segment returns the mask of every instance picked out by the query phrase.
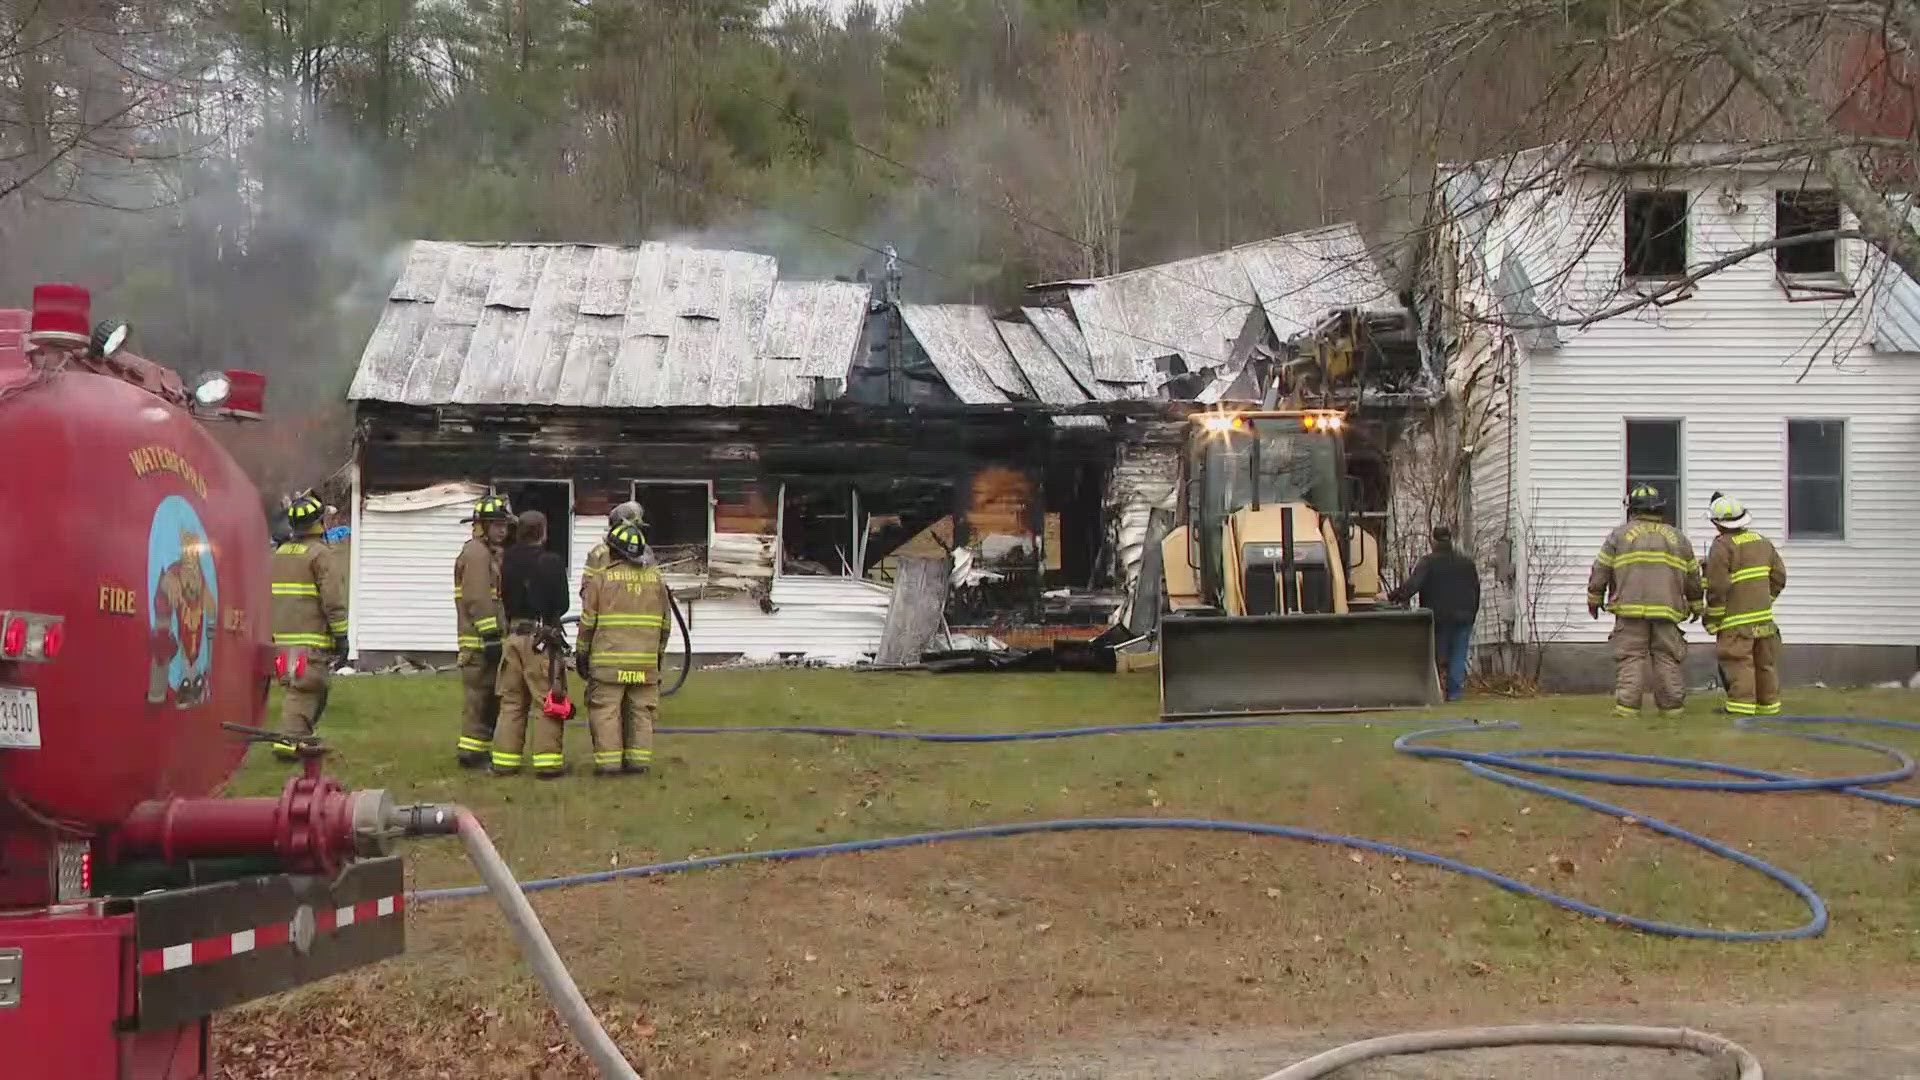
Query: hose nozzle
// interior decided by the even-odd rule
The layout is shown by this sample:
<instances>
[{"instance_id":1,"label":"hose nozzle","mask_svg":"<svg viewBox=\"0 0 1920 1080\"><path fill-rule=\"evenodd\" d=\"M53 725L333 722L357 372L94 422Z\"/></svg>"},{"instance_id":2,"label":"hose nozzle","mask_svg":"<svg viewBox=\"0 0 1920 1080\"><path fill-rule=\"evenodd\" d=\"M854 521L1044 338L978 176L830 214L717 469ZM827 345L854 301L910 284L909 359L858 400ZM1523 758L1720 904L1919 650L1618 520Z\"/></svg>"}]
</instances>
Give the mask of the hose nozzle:
<instances>
[{"instance_id":1,"label":"hose nozzle","mask_svg":"<svg viewBox=\"0 0 1920 1080\"><path fill-rule=\"evenodd\" d=\"M422 803L390 807L386 822L389 828L407 837L453 835L458 832L458 807L454 804Z\"/></svg>"}]
</instances>

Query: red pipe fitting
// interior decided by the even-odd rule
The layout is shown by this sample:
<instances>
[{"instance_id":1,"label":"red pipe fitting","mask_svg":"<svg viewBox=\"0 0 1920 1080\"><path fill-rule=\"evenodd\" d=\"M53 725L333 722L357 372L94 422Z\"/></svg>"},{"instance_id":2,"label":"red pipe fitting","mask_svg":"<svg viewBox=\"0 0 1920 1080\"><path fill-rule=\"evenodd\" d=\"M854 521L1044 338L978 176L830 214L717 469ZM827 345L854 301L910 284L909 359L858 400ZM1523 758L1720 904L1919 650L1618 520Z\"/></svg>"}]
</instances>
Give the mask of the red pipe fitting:
<instances>
[{"instance_id":1,"label":"red pipe fitting","mask_svg":"<svg viewBox=\"0 0 1920 1080\"><path fill-rule=\"evenodd\" d=\"M393 807L384 790L349 791L336 780L319 774L319 754L307 755L303 774L289 779L278 798L150 800L137 805L109 842L110 861L153 856L170 863L198 857L274 856L286 872L332 874L357 856L384 854L392 847L387 821Z\"/></svg>"}]
</instances>

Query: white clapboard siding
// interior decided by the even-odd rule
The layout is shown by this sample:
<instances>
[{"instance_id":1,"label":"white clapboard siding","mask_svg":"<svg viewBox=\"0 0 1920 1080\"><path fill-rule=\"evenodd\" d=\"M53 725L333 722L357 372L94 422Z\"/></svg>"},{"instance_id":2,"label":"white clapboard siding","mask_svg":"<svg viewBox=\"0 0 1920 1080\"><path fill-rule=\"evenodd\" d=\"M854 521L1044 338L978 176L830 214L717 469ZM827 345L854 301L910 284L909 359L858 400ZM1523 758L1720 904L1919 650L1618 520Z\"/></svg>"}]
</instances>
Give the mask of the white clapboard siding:
<instances>
[{"instance_id":1,"label":"white clapboard siding","mask_svg":"<svg viewBox=\"0 0 1920 1080\"><path fill-rule=\"evenodd\" d=\"M608 529L608 518L604 515L575 515L572 520L570 538L569 576L571 592L569 614L576 617L580 614L579 596L587 557L595 546L604 540Z\"/></svg>"},{"instance_id":2,"label":"white clapboard siding","mask_svg":"<svg viewBox=\"0 0 1920 1080\"><path fill-rule=\"evenodd\" d=\"M471 525L461 523L481 489L452 484L401 495L371 496L363 503L359 534L356 538L358 573L352 582L352 624L357 650L412 652L443 652L455 650L456 624L452 593L453 565L461 547L471 536Z\"/></svg>"},{"instance_id":3,"label":"white clapboard siding","mask_svg":"<svg viewBox=\"0 0 1920 1080\"><path fill-rule=\"evenodd\" d=\"M1875 352L1869 345L1867 305L1843 300L1790 301L1776 282L1772 260L1763 255L1704 279L1691 299L1564 332L1560 348L1533 352L1523 360L1521 429L1511 467L1521 479L1519 508L1536 511L1535 532L1565 545L1567 556L1542 591L1546 641L1603 641L1611 620L1590 621L1585 612L1585 579L1598 544L1623 515L1626 418L1682 419L1683 526L1703 560L1714 531L1706 519L1706 502L1716 488L1742 499L1755 516L1755 527L1781 546L1790 581L1775 610L1788 641L1801 644L1920 644L1920 561L1912 558L1912 536L1920 514L1920 355ZM1787 419L1845 419L1845 540L1795 540L1785 535ZM1773 235L1772 182L1723 174L1690 180L1690 259L1695 265ZM1601 238L1569 285L1576 303L1592 311L1621 266L1621 230L1617 203L1602 222L1576 212L1575 230L1596 224ZM1487 505L1507 480L1501 468L1475 460L1476 506ZM1730 215L1720 197L1728 183L1736 185L1744 210ZM1849 256L1858 279L1858 251ZM1706 640L1697 624L1690 636Z\"/></svg>"},{"instance_id":4,"label":"white clapboard siding","mask_svg":"<svg viewBox=\"0 0 1920 1080\"><path fill-rule=\"evenodd\" d=\"M753 598L703 599L688 604L694 650L698 655L739 654L754 659L774 659L786 654L841 661L859 661L877 652L891 595L890 588L862 580L838 577L784 577L775 579L771 596L778 610L768 615Z\"/></svg>"}]
</instances>

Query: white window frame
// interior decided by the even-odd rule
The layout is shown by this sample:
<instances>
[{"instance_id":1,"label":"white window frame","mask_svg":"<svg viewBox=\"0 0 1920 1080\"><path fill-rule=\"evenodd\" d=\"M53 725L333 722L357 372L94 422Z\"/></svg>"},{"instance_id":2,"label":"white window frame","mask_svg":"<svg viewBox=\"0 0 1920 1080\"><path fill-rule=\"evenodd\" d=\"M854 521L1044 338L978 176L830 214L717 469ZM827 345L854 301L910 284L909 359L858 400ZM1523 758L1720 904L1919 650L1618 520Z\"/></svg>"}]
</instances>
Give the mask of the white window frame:
<instances>
[{"instance_id":1,"label":"white window frame","mask_svg":"<svg viewBox=\"0 0 1920 1080\"><path fill-rule=\"evenodd\" d=\"M1795 544L1843 544L1848 542L1848 529L1852 518L1850 452L1852 423L1847 417L1816 415L1783 417L1780 428L1782 516L1780 526L1782 541ZM1791 424L1797 422L1837 423L1841 425L1840 500L1840 530L1839 534L1794 535L1791 529L1792 467L1790 436Z\"/></svg>"},{"instance_id":2,"label":"white window frame","mask_svg":"<svg viewBox=\"0 0 1920 1080\"><path fill-rule=\"evenodd\" d=\"M1835 239L1834 244L1834 268L1829 271L1801 272L1787 272L1780 269L1775 255L1774 272L1781 280L1790 283L1849 286L1851 282L1849 260L1853 253L1845 239ZM1849 228L1849 210L1833 188L1803 186L1799 187L1767 187L1769 220L1768 239L1776 239L1780 236L1779 195L1791 193L1822 192L1833 195L1838 212L1837 227L1843 229ZM1796 417L1792 419L1818 419Z\"/></svg>"},{"instance_id":3,"label":"white window frame","mask_svg":"<svg viewBox=\"0 0 1920 1080\"><path fill-rule=\"evenodd\" d=\"M1622 484L1619 490L1623 499L1629 490L1632 478L1629 449L1629 425L1635 423L1669 423L1675 425L1677 436L1676 452L1675 497L1668 511L1675 527L1684 530L1684 512L1687 483L1686 466L1687 424L1685 416L1624 415L1621 420L1621 435L1619 464Z\"/></svg>"}]
</instances>

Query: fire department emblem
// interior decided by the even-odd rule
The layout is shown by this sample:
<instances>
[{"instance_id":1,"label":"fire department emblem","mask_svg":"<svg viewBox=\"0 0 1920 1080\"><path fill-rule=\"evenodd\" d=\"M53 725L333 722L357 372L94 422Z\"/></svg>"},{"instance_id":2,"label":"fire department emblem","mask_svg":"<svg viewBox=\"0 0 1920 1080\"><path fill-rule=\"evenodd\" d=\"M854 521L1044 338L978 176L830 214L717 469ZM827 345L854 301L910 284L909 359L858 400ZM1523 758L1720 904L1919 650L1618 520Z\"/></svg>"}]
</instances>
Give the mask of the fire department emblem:
<instances>
[{"instance_id":1,"label":"fire department emblem","mask_svg":"<svg viewBox=\"0 0 1920 1080\"><path fill-rule=\"evenodd\" d=\"M149 536L149 572L151 665L148 700L157 705L170 697L177 708L189 708L207 700L218 599L217 579L207 530L188 500L176 495L163 499L156 510Z\"/></svg>"}]
</instances>

